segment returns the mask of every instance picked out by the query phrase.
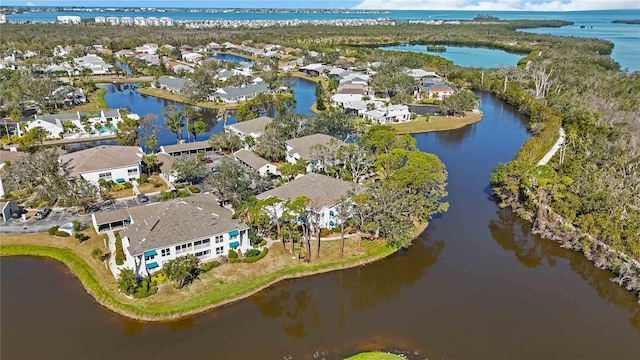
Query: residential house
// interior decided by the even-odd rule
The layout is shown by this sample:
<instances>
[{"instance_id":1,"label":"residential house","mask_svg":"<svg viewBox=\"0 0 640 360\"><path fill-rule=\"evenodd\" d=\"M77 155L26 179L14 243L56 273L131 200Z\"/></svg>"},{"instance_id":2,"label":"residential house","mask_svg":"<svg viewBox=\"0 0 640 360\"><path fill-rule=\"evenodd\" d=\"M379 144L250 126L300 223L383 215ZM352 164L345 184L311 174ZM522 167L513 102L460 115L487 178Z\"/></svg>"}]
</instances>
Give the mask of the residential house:
<instances>
[{"instance_id":1,"label":"residential house","mask_svg":"<svg viewBox=\"0 0 640 360\"><path fill-rule=\"evenodd\" d=\"M225 103L233 103L237 102L246 101L252 99L259 94L269 92L269 88L267 84L263 82L258 82L258 83L246 85L241 87L229 87L221 88L209 96L209 100L215 101L219 100Z\"/></svg>"},{"instance_id":2,"label":"residential house","mask_svg":"<svg viewBox=\"0 0 640 360\"><path fill-rule=\"evenodd\" d=\"M0 220L4 222L8 221L12 218L14 213L18 213L20 212L20 208L18 204L17 203L13 201L9 201L5 202L4 201L0 201Z\"/></svg>"},{"instance_id":3,"label":"residential house","mask_svg":"<svg viewBox=\"0 0 640 360\"><path fill-rule=\"evenodd\" d=\"M248 120L239 122L229 125L225 127L225 131L236 134L244 142L247 136L251 136L254 140L259 138L264 132L266 128L274 119L270 117L264 116Z\"/></svg>"},{"instance_id":4,"label":"residential house","mask_svg":"<svg viewBox=\"0 0 640 360\"><path fill-rule=\"evenodd\" d=\"M329 145L338 147L344 145L344 142L328 135L322 134L314 134L285 141L286 151L286 160L294 165L300 159L307 161L307 165L306 172L314 172L322 168L323 164L319 164L312 154L312 148L316 146L325 145Z\"/></svg>"},{"instance_id":5,"label":"residential house","mask_svg":"<svg viewBox=\"0 0 640 360\"><path fill-rule=\"evenodd\" d=\"M332 106L337 106L344 107L345 104L356 101L364 101L368 97L373 97L373 91L370 87L365 84L345 84L347 85L342 85L337 89L335 94L331 98L331 102Z\"/></svg>"},{"instance_id":6,"label":"residential house","mask_svg":"<svg viewBox=\"0 0 640 360\"><path fill-rule=\"evenodd\" d=\"M128 49L123 49L114 53L116 57L120 58L123 57L131 57L135 55L134 52Z\"/></svg>"},{"instance_id":7,"label":"residential house","mask_svg":"<svg viewBox=\"0 0 640 360\"><path fill-rule=\"evenodd\" d=\"M36 115L34 119L28 122L25 127L26 131L29 131L37 127L41 127L48 132L50 137L61 137L64 130L63 122L70 121L76 128L82 128L81 118L78 112L73 113L41 115L40 116Z\"/></svg>"},{"instance_id":8,"label":"residential house","mask_svg":"<svg viewBox=\"0 0 640 360\"><path fill-rule=\"evenodd\" d=\"M441 82L433 82L430 80L425 80L419 88L414 93L416 100L421 100L426 98L431 99L442 100L452 95L455 91L453 88Z\"/></svg>"},{"instance_id":9,"label":"residential house","mask_svg":"<svg viewBox=\"0 0 640 360\"><path fill-rule=\"evenodd\" d=\"M216 52L221 50L222 48L222 46L214 42L210 42L212 43L207 44L207 48L211 51L212 51Z\"/></svg>"},{"instance_id":10,"label":"residential house","mask_svg":"<svg viewBox=\"0 0 640 360\"><path fill-rule=\"evenodd\" d=\"M59 162L70 178L76 178L81 177L90 182L96 185L100 179L107 181L112 180L118 183L130 182L139 178L141 173L141 169L140 160L143 152L139 147L133 146L100 146L59 156Z\"/></svg>"},{"instance_id":11,"label":"residential house","mask_svg":"<svg viewBox=\"0 0 640 360\"><path fill-rule=\"evenodd\" d=\"M341 200L347 197L349 193L354 187L353 183L327 176L313 173L308 173L293 180L283 185L257 195L258 199L262 200L274 197L285 201L290 200L294 200L299 196L305 196L309 198L311 203L307 211L317 210L319 214L319 224L313 224L315 228L332 228L339 225L340 221L337 215L337 206ZM276 205L275 209L279 217L283 214L283 204L281 203ZM312 217L308 217L310 221Z\"/></svg>"},{"instance_id":12,"label":"residential house","mask_svg":"<svg viewBox=\"0 0 640 360\"><path fill-rule=\"evenodd\" d=\"M133 18L129 17L122 17L120 23L121 25L130 26L134 25L134 21Z\"/></svg>"},{"instance_id":13,"label":"residential house","mask_svg":"<svg viewBox=\"0 0 640 360\"><path fill-rule=\"evenodd\" d=\"M68 45L64 46L64 47L61 45L57 45L53 50L53 54L54 56L65 57L71 53L72 52L72 48Z\"/></svg>"},{"instance_id":14,"label":"residential house","mask_svg":"<svg viewBox=\"0 0 640 360\"><path fill-rule=\"evenodd\" d=\"M405 73L413 78L417 81L428 79L437 80L441 77L434 72L430 71L426 71L422 69L409 69L405 71Z\"/></svg>"},{"instance_id":15,"label":"residential house","mask_svg":"<svg viewBox=\"0 0 640 360\"><path fill-rule=\"evenodd\" d=\"M248 150L244 149L240 149L234 153L234 157L235 161L259 173L261 175L259 176L279 175L279 172L275 165L271 164L270 162L263 158Z\"/></svg>"},{"instance_id":16,"label":"residential house","mask_svg":"<svg viewBox=\"0 0 640 360\"><path fill-rule=\"evenodd\" d=\"M181 78L177 78L172 76L162 75L158 80L159 88L174 93L181 93L183 90L187 79Z\"/></svg>"},{"instance_id":17,"label":"residential house","mask_svg":"<svg viewBox=\"0 0 640 360\"><path fill-rule=\"evenodd\" d=\"M318 76L323 73L326 68L325 66L319 63L314 63L299 68L299 71L306 74L306 75L311 76L313 77Z\"/></svg>"},{"instance_id":18,"label":"residential house","mask_svg":"<svg viewBox=\"0 0 640 360\"><path fill-rule=\"evenodd\" d=\"M387 105L378 107L372 110L365 111L363 114L363 118L379 124L386 124L402 122L406 122L411 120L411 113L409 110L408 106L404 105L396 104L398 105Z\"/></svg>"},{"instance_id":19,"label":"residential house","mask_svg":"<svg viewBox=\"0 0 640 360\"><path fill-rule=\"evenodd\" d=\"M185 61L193 63L199 64L203 62L205 58L203 55L196 52L188 52L184 54L182 54L182 59Z\"/></svg>"},{"instance_id":20,"label":"residential house","mask_svg":"<svg viewBox=\"0 0 640 360\"><path fill-rule=\"evenodd\" d=\"M158 152L156 156L158 160L158 166L160 173L170 182L174 182L178 180L173 169L173 165L175 161L174 156L162 152Z\"/></svg>"},{"instance_id":21,"label":"residential house","mask_svg":"<svg viewBox=\"0 0 640 360\"><path fill-rule=\"evenodd\" d=\"M25 152L20 152L13 146L10 151L0 150L0 198L4 197L5 191L4 179L3 170L2 170L7 163L16 163L21 157L25 155Z\"/></svg>"},{"instance_id":22,"label":"residential house","mask_svg":"<svg viewBox=\"0 0 640 360\"><path fill-rule=\"evenodd\" d=\"M166 262L185 255L193 255L203 262L222 256L226 256L231 249L243 252L251 248L248 233L249 227L243 223L231 218L231 213L218 205L212 195L202 194L186 199L181 199L101 213L92 213L92 222L98 232L115 228L125 228L120 233L126 258L126 264L131 266L133 271L141 277L162 269Z\"/></svg>"},{"instance_id":23,"label":"residential house","mask_svg":"<svg viewBox=\"0 0 640 360\"><path fill-rule=\"evenodd\" d=\"M89 54L82 57L76 58L73 60L75 64L78 68L87 69L91 70L92 74L106 74L111 72L112 65L105 62L102 58L97 55L93 54Z\"/></svg>"}]
</instances>

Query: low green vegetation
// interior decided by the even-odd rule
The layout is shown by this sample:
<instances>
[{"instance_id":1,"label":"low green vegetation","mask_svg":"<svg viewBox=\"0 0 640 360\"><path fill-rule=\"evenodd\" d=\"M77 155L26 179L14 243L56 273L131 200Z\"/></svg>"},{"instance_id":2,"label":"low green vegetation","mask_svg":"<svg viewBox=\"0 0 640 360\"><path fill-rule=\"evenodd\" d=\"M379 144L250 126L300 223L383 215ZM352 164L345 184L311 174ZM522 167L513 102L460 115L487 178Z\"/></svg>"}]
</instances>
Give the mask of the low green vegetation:
<instances>
[{"instance_id":1,"label":"low green vegetation","mask_svg":"<svg viewBox=\"0 0 640 360\"><path fill-rule=\"evenodd\" d=\"M361 353L347 358L344 360L395 360L406 359L402 357L394 354L381 352L367 352Z\"/></svg>"},{"instance_id":2,"label":"low green vegetation","mask_svg":"<svg viewBox=\"0 0 640 360\"><path fill-rule=\"evenodd\" d=\"M437 116L419 117L414 120L405 123L391 124L389 125L396 130L398 134L409 134L449 130L459 128L478 122L482 119L483 114L474 114L468 113L463 116Z\"/></svg>"},{"instance_id":3,"label":"low green vegetation","mask_svg":"<svg viewBox=\"0 0 640 360\"><path fill-rule=\"evenodd\" d=\"M119 233L116 233L115 236L116 240L115 243L115 257L116 265L123 265L125 261L126 257L124 253L123 248L122 239Z\"/></svg>"}]
</instances>

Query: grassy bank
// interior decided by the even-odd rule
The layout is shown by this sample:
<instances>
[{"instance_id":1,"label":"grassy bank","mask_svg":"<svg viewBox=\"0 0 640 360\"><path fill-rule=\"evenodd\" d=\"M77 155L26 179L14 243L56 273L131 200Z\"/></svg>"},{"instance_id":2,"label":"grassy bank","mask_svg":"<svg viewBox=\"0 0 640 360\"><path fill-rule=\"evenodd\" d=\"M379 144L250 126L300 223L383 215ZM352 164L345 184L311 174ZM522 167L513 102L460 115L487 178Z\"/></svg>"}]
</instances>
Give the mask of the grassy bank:
<instances>
[{"instance_id":1,"label":"grassy bank","mask_svg":"<svg viewBox=\"0 0 640 360\"><path fill-rule=\"evenodd\" d=\"M138 91L141 94L152 96L181 103L186 104L197 106L204 108L213 109L236 109L238 106L238 104L230 104L218 103L209 101L203 102L193 103L186 100L185 97L179 94L175 94L158 88L146 87L148 88L139 88Z\"/></svg>"},{"instance_id":2,"label":"grassy bank","mask_svg":"<svg viewBox=\"0 0 640 360\"><path fill-rule=\"evenodd\" d=\"M391 126L397 130L399 134L407 134L449 130L460 128L480 121L484 115L480 114L476 114L468 113L461 117L451 116L430 116L428 122L424 116L420 116L414 120L406 123L391 124Z\"/></svg>"},{"instance_id":3,"label":"grassy bank","mask_svg":"<svg viewBox=\"0 0 640 360\"><path fill-rule=\"evenodd\" d=\"M87 103L75 106L69 109L64 110L65 113L78 111L79 112L94 112L109 109L104 99L107 90L103 88L99 88L87 97Z\"/></svg>"},{"instance_id":4,"label":"grassy bank","mask_svg":"<svg viewBox=\"0 0 640 360\"><path fill-rule=\"evenodd\" d=\"M91 257L91 250L97 247L104 248L102 237L92 234L90 239L81 245L73 238L55 238L45 233L38 234L3 234L0 256L39 256L61 261L79 278L85 288L100 304L124 316L136 319L150 321L166 321L188 316L243 299L281 280L294 278L362 265L386 257L397 250L389 247L383 240L363 241L361 250L357 250L358 240L347 239L344 258L338 257L340 241L323 241L321 251L321 259L306 263L287 252L283 252L280 244L275 244L265 258L254 264L243 263L225 264L209 272L203 274L193 283L180 291L170 284L161 285L157 294L146 299L130 299L118 292L116 283L113 277L103 264ZM311 252L315 255L315 243Z\"/></svg>"}]
</instances>

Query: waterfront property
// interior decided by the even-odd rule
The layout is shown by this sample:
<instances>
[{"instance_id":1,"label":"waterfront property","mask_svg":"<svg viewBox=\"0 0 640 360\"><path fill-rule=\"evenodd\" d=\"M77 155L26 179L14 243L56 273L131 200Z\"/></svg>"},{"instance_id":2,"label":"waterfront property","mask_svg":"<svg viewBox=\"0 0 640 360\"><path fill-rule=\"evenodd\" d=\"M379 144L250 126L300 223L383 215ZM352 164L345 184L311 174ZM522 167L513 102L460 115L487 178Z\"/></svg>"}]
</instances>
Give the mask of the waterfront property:
<instances>
[{"instance_id":1,"label":"waterfront property","mask_svg":"<svg viewBox=\"0 0 640 360\"><path fill-rule=\"evenodd\" d=\"M394 104L396 105L387 105L378 107L372 110L365 111L363 114L363 119L380 124L388 124L393 123L406 122L411 120L411 113L407 105Z\"/></svg>"},{"instance_id":2,"label":"waterfront property","mask_svg":"<svg viewBox=\"0 0 640 360\"><path fill-rule=\"evenodd\" d=\"M341 199L346 198L349 192L354 187L353 183L327 176L314 173L309 173L293 180L283 185L257 195L257 198L263 200L271 197L275 197L284 201L293 200L300 196L307 196L310 200L307 211L320 213L319 222L315 228L332 228L340 224L337 214L336 208ZM282 202L276 205L276 210L279 216L282 214L283 210Z\"/></svg>"},{"instance_id":3,"label":"waterfront property","mask_svg":"<svg viewBox=\"0 0 640 360\"><path fill-rule=\"evenodd\" d=\"M112 181L119 183L129 182L138 179L141 173L140 164L140 160L143 152L139 147L133 146L101 146L62 155L59 158L59 162L62 168L66 170L69 178L76 178L81 177L97 186L99 180Z\"/></svg>"},{"instance_id":4,"label":"waterfront property","mask_svg":"<svg viewBox=\"0 0 640 360\"><path fill-rule=\"evenodd\" d=\"M181 93L183 90L187 79L182 78L178 78L171 76L164 75L159 78L157 82L159 88L173 93Z\"/></svg>"},{"instance_id":5,"label":"waterfront property","mask_svg":"<svg viewBox=\"0 0 640 360\"><path fill-rule=\"evenodd\" d=\"M75 138L81 135L87 135L112 134L123 120L118 109L110 109L106 110L102 110L94 116L81 116L80 112L56 114L35 115L35 118L26 123L25 128L27 132L38 127L43 128L49 137L58 137ZM137 119L138 114L128 114L127 116L131 118Z\"/></svg>"},{"instance_id":6,"label":"waterfront property","mask_svg":"<svg viewBox=\"0 0 640 360\"><path fill-rule=\"evenodd\" d=\"M266 116L260 117L232 124L225 127L225 131L235 134L244 142L247 137L249 136L255 139L259 138L264 132L266 128L273 120L273 118Z\"/></svg>"},{"instance_id":7,"label":"waterfront property","mask_svg":"<svg viewBox=\"0 0 640 360\"><path fill-rule=\"evenodd\" d=\"M314 157L311 150L316 146L330 145L337 147L343 145L344 142L328 135L322 134L314 134L285 141L286 151L286 160L294 165L297 161L302 159L307 162L307 172L311 172L316 171L322 167Z\"/></svg>"},{"instance_id":8,"label":"waterfront property","mask_svg":"<svg viewBox=\"0 0 640 360\"><path fill-rule=\"evenodd\" d=\"M231 218L231 213L217 204L211 195L203 194L188 200L178 199L137 207L92 214L93 225L98 232L119 228L123 229L120 233L126 258L125 264L133 265L133 271L141 276L158 271L168 261L189 254L196 256L200 261L207 261L227 254L229 250L245 251L251 248L248 236L249 226Z\"/></svg>"},{"instance_id":9,"label":"waterfront property","mask_svg":"<svg viewBox=\"0 0 640 360\"><path fill-rule=\"evenodd\" d=\"M275 166L265 159L257 155L251 151L244 149L240 149L234 153L234 159L239 163L257 172L262 176L279 175L279 172Z\"/></svg>"},{"instance_id":10,"label":"waterfront property","mask_svg":"<svg viewBox=\"0 0 640 360\"><path fill-rule=\"evenodd\" d=\"M422 82L420 87L414 93L416 100L429 99L443 100L443 99L452 95L455 91L453 88L447 85L442 82L434 81L431 79L427 79Z\"/></svg>"},{"instance_id":11,"label":"waterfront property","mask_svg":"<svg viewBox=\"0 0 640 360\"><path fill-rule=\"evenodd\" d=\"M265 93L269 92L269 87L264 81L251 84L240 87L228 87L220 88L208 97L210 101L220 101L226 103L235 103L250 100L259 94Z\"/></svg>"}]
</instances>

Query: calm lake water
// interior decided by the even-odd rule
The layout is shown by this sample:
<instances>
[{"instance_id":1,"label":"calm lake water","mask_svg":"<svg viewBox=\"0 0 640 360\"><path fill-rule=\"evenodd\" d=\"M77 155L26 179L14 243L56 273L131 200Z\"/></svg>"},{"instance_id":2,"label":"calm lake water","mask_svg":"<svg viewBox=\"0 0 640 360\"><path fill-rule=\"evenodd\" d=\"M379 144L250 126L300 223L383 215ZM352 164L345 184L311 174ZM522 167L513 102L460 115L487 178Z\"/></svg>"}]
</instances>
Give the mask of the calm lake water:
<instances>
[{"instance_id":1,"label":"calm lake water","mask_svg":"<svg viewBox=\"0 0 640 360\"><path fill-rule=\"evenodd\" d=\"M170 145L176 143L176 135L168 130L163 124L164 120L162 112L165 107L171 105L175 105L178 110L184 109L185 105L151 96L142 95L137 90L138 84L100 84L99 86L106 89L105 102L109 108L126 108L142 117L146 114L151 113L158 115L157 127L160 131L157 136L159 145ZM294 78L294 96L297 102L294 112L302 114L311 114L310 107L312 106L315 99L314 93L315 89L315 84L307 80ZM211 134L215 134L224 130L224 123L217 120L216 113L214 110L204 109L200 109L203 116L203 121L207 124L206 133L198 135L197 140L205 140L209 138ZM226 123L230 124L236 122L233 112L231 111ZM183 130L183 136L186 140L186 130Z\"/></svg>"},{"instance_id":2,"label":"calm lake water","mask_svg":"<svg viewBox=\"0 0 640 360\"><path fill-rule=\"evenodd\" d=\"M245 62L251 64L253 64L253 60L249 59L239 56L232 54L221 54L215 53L217 54L208 54L209 57L224 61L238 63Z\"/></svg>"},{"instance_id":3,"label":"calm lake water","mask_svg":"<svg viewBox=\"0 0 640 360\"><path fill-rule=\"evenodd\" d=\"M530 235L530 223L521 220L489 199L489 177L494 165L510 160L528 136L523 118L511 107L486 94L481 94L481 102L484 118L481 122L458 130L416 135L419 149L436 153L446 165L449 175L450 210L434 220L410 248L378 262L357 268L279 283L241 302L180 321L156 324L127 320L102 308L85 293L76 278L61 264L52 261L23 257L2 259L0 312L2 325L0 358L5 359L257 359L281 359L288 356L298 359L312 359L316 350L328 352L328 359L339 359L363 350L376 349L400 349L418 353L421 359L637 359L640 352L640 309L633 295L609 281L610 273L597 269L580 254L558 247L556 243Z\"/></svg>"},{"instance_id":4,"label":"calm lake water","mask_svg":"<svg viewBox=\"0 0 640 360\"><path fill-rule=\"evenodd\" d=\"M380 47L379 49L390 51L400 51L422 53L442 57L452 61L459 66L468 67L495 68L501 65L511 66L515 66L520 59L526 55L514 54L501 50L471 47L446 46L446 52L439 52L427 51L426 45L413 45L405 44L403 45Z\"/></svg>"}]
</instances>

